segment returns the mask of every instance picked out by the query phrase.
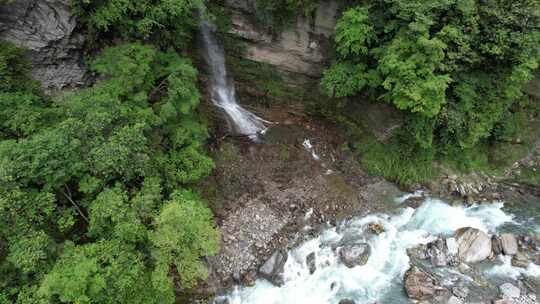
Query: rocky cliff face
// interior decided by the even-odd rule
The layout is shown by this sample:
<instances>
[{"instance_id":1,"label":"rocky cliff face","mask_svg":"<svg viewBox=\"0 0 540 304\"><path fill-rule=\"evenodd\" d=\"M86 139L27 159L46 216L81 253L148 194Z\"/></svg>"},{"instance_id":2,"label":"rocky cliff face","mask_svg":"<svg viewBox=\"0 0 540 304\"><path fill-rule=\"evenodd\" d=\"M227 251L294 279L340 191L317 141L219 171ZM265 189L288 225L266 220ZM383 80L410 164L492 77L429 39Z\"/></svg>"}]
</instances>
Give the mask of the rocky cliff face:
<instances>
[{"instance_id":1,"label":"rocky cliff face","mask_svg":"<svg viewBox=\"0 0 540 304\"><path fill-rule=\"evenodd\" d=\"M285 30L277 37L272 37L266 33L257 30L256 26L250 22L249 16L254 12L253 0L225 0L225 6L232 12L232 27L229 33L241 37L248 45L243 57L250 60L267 63L277 67L281 72L298 74L316 78L320 77L325 66L330 57L333 43L334 28L339 14L339 6L337 1L320 1L317 9L313 16L306 17L301 15L297 18L295 25Z\"/></svg>"},{"instance_id":2,"label":"rocky cliff face","mask_svg":"<svg viewBox=\"0 0 540 304\"><path fill-rule=\"evenodd\" d=\"M70 9L70 0L19 0L6 4L0 5L0 39L8 41L28 50L33 69L32 73L35 79L40 81L46 90L59 89L67 87L78 86L84 83L86 76L86 70L83 60L83 47L84 39L82 35L75 32L77 22Z\"/></svg>"}]
</instances>

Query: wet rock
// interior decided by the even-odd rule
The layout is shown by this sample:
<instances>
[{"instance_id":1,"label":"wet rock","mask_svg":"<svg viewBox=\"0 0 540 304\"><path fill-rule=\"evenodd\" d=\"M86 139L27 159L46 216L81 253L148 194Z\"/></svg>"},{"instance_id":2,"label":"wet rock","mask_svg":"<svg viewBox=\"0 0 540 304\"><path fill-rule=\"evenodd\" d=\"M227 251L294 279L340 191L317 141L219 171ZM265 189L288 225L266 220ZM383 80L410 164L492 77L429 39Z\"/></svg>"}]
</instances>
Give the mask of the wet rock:
<instances>
[{"instance_id":1,"label":"wet rock","mask_svg":"<svg viewBox=\"0 0 540 304\"><path fill-rule=\"evenodd\" d=\"M350 299L343 299L341 300L340 300L339 304L355 304L355 301L354 301Z\"/></svg>"},{"instance_id":2,"label":"wet rock","mask_svg":"<svg viewBox=\"0 0 540 304\"><path fill-rule=\"evenodd\" d=\"M458 255L461 260L468 263L474 263L482 261L489 257L492 249L491 238L484 232L474 228L466 227L468 228L462 228L457 231L455 237L457 241L458 245Z\"/></svg>"},{"instance_id":3,"label":"wet rock","mask_svg":"<svg viewBox=\"0 0 540 304\"><path fill-rule=\"evenodd\" d=\"M447 304L463 304L463 301L459 298L455 296L451 296L447 302Z\"/></svg>"},{"instance_id":4,"label":"wet rock","mask_svg":"<svg viewBox=\"0 0 540 304\"><path fill-rule=\"evenodd\" d=\"M423 244L417 246L416 247L407 249L407 253L409 257L418 259L423 260L429 259L430 257L428 251L427 245Z\"/></svg>"},{"instance_id":5,"label":"wet rock","mask_svg":"<svg viewBox=\"0 0 540 304\"><path fill-rule=\"evenodd\" d=\"M492 239L492 251L494 255L500 255L502 252L502 244L501 239L497 236L493 236Z\"/></svg>"},{"instance_id":6,"label":"wet rock","mask_svg":"<svg viewBox=\"0 0 540 304\"><path fill-rule=\"evenodd\" d=\"M456 286L452 288L452 294L459 298L464 299L468 296L469 292L469 288L465 286Z\"/></svg>"},{"instance_id":7,"label":"wet rock","mask_svg":"<svg viewBox=\"0 0 540 304\"><path fill-rule=\"evenodd\" d=\"M250 287L255 285L256 279L256 274L252 272L249 272L245 274L242 281L245 286L249 286Z\"/></svg>"},{"instance_id":8,"label":"wet rock","mask_svg":"<svg viewBox=\"0 0 540 304\"><path fill-rule=\"evenodd\" d=\"M459 263L458 268L458 269L461 273L465 273L469 271L471 268L471 267L464 263Z\"/></svg>"},{"instance_id":9,"label":"wet rock","mask_svg":"<svg viewBox=\"0 0 540 304\"><path fill-rule=\"evenodd\" d=\"M429 252L432 265L436 267L443 267L448 265L448 261L447 256L444 251L437 248L431 248Z\"/></svg>"},{"instance_id":10,"label":"wet rock","mask_svg":"<svg viewBox=\"0 0 540 304\"><path fill-rule=\"evenodd\" d=\"M516 237L512 234L503 234L500 236L502 251L505 255L514 255L517 253L518 249L518 245Z\"/></svg>"},{"instance_id":11,"label":"wet rock","mask_svg":"<svg viewBox=\"0 0 540 304\"><path fill-rule=\"evenodd\" d=\"M527 268L530 262L528 256L521 252L519 252L513 257L511 262L512 266L523 268Z\"/></svg>"},{"instance_id":12,"label":"wet rock","mask_svg":"<svg viewBox=\"0 0 540 304\"><path fill-rule=\"evenodd\" d=\"M379 223L372 223L370 224L369 224L368 228L371 232L376 234L380 234L386 231L383 225Z\"/></svg>"},{"instance_id":13,"label":"wet rock","mask_svg":"<svg viewBox=\"0 0 540 304\"><path fill-rule=\"evenodd\" d=\"M306 263L310 272L310 274L313 274L316 270L316 256L314 252L311 252L306 258Z\"/></svg>"},{"instance_id":14,"label":"wet rock","mask_svg":"<svg viewBox=\"0 0 540 304\"><path fill-rule=\"evenodd\" d=\"M501 294L502 297L506 299L512 299L519 298L521 294L520 289L510 283L506 283L499 286L499 290Z\"/></svg>"},{"instance_id":15,"label":"wet rock","mask_svg":"<svg viewBox=\"0 0 540 304\"><path fill-rule=\"evenodd\" d=\"M421 196L413 196L404 201L404 204L412 208L416 209L421 206L426 199L425 197Z\"/></svg>"},{"instance_id":16,"label":"wet rock","mask_svg":"<svg viewBox=\"0 0 540 304\"><path fill-rule=\"evenodd\" d=\"M288 256L286 251L282 250L278 250L267 260L259 270L260 275L267 280L278 287L284 284L282 276L285 264L287 260Z\"/></svg>"},{"instance_id":17,"label":"wet rock","mask_svg":"<svg viewBox=\"0 0 540 304\"><path fill-rule=\"evenodd\" d=\"M371 253L371 248L369 244L363 243L358 244L354 244L346 245L341 248L339 252L340 261L346 266L350 268L357 266L361 266L366 264L368 260Z\"/></svg>"},{"instance_id":18,"label":"wet rock","mask_svg":"<svg viewBox=\"0 0 540 304\"><path fill-rule=\"evenodd\" d=\"M405 273L404 282L405 287L408 297L412 299L419 300L426 300L431 298L435 295L436 291L435 281L432 276L416 267L413 266Z\"/></svg>"},{"instance_id":19,"label":"wet rock","mask_svg":"<svg viewBox=\"0 0 540 304\"><path fill-rule=\"evenodd\" d=\"M440 238L435 241L429 244L428 255L429 253L431 263L436 267L443 267L448 265L448 258L447 258L445 242L443 239Z\"/></svg>"}]
</instances>

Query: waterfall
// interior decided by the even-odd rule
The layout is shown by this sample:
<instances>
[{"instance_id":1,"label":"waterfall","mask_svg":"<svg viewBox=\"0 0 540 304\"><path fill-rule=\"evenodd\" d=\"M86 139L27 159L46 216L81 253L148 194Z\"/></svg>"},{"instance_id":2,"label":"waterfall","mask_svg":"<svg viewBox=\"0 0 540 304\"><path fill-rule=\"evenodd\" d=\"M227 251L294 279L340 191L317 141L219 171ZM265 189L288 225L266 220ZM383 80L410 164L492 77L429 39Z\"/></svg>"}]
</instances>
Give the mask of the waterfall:
<instances>
[{"instance_id":1,"label":"waterfall","mask_svg":"<svg viewBox=\"0 0 540 304\"><path fill-rule=\"evenodd\" d=\"M211 76L211 98L213 103L218 107L224 111L235 133L248 136L253 140L257 139L258 134L263 133L266 129L265 123L266 121L240 106L236 101L235 90L231 80L229 82L225 65L224 51L223 47L219 44L214 33L214 26L205 21L201 21L200 27L202 35L202 40L205 60L209 68Z\"/></svg>"}]
</instances>

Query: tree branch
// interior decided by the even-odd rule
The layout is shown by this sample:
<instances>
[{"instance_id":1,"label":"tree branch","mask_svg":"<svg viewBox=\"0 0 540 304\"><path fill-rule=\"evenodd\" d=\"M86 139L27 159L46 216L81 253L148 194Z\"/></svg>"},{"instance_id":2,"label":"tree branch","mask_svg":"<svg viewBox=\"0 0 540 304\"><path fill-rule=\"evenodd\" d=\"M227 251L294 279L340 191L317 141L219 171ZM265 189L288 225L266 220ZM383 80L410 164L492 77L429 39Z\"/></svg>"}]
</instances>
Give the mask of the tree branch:
<instances>
[{"instance_id":1,"label":"tree branch","mask_svg":"<svg viewBox=\"0 0 540 304\"><path fill-rule=\"evenodd\" d=\"M71 196L71 192L68 186L66 185L65 184L65 189L67 190L69 194L63 191L61 191L63 195L67 198L76 209L82 218L88 223L89 223L89 219L87 217L83 212L79 206L75 203Z\"/></svg>"}]
</instances>

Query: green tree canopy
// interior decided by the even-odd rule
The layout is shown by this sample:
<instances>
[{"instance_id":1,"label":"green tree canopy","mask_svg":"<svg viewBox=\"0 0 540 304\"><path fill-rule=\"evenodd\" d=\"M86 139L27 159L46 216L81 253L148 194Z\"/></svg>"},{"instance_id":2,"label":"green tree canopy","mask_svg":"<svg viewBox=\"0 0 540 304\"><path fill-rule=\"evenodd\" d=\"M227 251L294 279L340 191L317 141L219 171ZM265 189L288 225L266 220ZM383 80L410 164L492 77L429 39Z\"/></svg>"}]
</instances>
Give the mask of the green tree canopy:
<instances>
[{"instance_id":1,"label":"green tree canopy","mask_svg":"<svg viewBox=\"0 0 540 304\"><path fill-rule=\"evenodd\" d=\"M328 95L338 97L352 96L361 92L369 93L373 98L383 99L406 113L410 138L424 148L441 147L440 151L446 151L448 146L457 146L461 151L471 149L481 140L492 136L494 128L507 114L510 108L522 95L521 89L531 79L540 59L540 2L532 0L519 1L501 0L492 1L446 0L424 1L386 0L382 1L354 1L354 5L344 12L336 27L337 62L325 74L321 85Z\"/></svg>"},{"instance_id":2,"label":"green tree canopy","mask_svg":"<svg viewBox=\"0 0 540 304\"><path fill-rule=\"evenodd\" d=\"M173 52L162 52L151 46L138 43L127 43L105 49L89 66L101 80L88 88L54 97L42 97L27 76L27 67L20 50L10 45L0 49L0 75L8 75L2 81L0 95L0 232L0 301L22 303L175 303L173 270L191 287L200 279L204 279L205 269L199 258L216 253L219 235L214 227L211 212L197 196L172 195L173 191L186 188L206 177L213 170L213 161L205 154L204 145L208 134L197 113L200 94L195 84L198 73L188 60ZM170 243L165 242L158 231L172 239Z\"/></svg>"}]
</instances>

